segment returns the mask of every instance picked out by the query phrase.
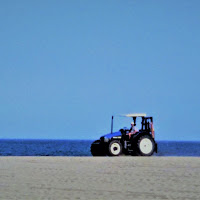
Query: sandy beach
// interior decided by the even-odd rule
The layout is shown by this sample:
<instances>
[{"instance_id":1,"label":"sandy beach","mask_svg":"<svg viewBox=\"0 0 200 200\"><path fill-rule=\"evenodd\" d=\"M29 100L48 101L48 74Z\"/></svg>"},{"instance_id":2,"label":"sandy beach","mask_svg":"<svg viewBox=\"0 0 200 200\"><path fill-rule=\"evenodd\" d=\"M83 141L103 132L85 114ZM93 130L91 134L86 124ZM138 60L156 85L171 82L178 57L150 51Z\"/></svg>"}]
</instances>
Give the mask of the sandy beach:
<instances>
[{"instance_id":1,"label":"sandy beach","mask_svg":"<svg viewBox=\"0 0 200 200\"><path fill-rule=\"evenodd\" d=\"M70 199L127 199L178 199L183 200L196 199L200 199L200 158L186 157L99 157L11 157L0 157L0 199Z\"/></svg>"}]
</instances>

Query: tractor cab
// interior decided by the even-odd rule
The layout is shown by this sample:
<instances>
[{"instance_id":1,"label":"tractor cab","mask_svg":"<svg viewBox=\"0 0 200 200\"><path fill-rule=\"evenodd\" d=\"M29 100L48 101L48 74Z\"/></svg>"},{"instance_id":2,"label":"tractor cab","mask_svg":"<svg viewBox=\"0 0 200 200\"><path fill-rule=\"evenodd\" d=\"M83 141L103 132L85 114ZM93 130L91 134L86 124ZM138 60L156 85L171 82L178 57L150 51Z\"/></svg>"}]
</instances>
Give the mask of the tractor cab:
<instances>
[{"instance_id":1,"label":"tractor cab","mask_svg":"<svg viewBox=\"0 0 200 200\"><path fill-rule=\"evenodd\" d=\"M140 118L141 118L141 125L139 130L136 134L135 132L136 135L140 133L140 134L143 133L147 134L147 133L151 135L153 139L154 137L155 139L155 136L153 124L153 117L146 117L146 114L142 113L143 114L133 114L121 115L123 116L132 118L135 126L137 126L137 120L135 119ZM122 134L123 135L127 135L128 132L129 134L129 129L123 128L125 129L120 129L120 131ZM111 125L112 128L113 126L114 125ZM112 120L113 121L113 118L112 116ZM112 124L114 123L112 122ZM139 129L139 126L138 127ZM112 133L112 130L111 131Z\"/></svg>"}]
</instances>

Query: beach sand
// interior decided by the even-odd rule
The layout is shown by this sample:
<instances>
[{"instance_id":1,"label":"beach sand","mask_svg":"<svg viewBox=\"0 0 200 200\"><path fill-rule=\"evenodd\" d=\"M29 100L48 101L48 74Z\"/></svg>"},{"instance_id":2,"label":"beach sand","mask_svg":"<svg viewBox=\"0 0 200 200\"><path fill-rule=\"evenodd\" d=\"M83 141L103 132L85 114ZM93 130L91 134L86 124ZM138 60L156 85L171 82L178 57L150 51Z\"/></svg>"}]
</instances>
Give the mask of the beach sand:
<instances>
[{"instance_id":1,"label":"beach sand","mask_svg":"<svg viewBox=\"0 0 200 200\"><path fill-rule=\"evenodd\" d=\"M64 199L90 199L94 200L113 199L125 200L134 199L172 199L189 200L200 199L200 158L186 157L127 157L120 157L34 157L0 157L0 199L24 199L28 200L33 199L53 199L57 200Z\"/></svg>"}]
</instances>

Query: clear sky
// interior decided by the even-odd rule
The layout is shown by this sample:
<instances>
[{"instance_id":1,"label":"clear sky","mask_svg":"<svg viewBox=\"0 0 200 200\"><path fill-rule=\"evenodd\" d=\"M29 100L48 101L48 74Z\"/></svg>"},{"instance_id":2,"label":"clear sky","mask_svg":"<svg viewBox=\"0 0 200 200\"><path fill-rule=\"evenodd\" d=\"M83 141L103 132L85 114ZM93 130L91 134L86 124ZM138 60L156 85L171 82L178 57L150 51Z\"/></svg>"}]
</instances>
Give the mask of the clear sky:
<instances>
[{"instance_id":1,"label":"clear sky","mask_svg":"<svg viewBox=\"0 0 200 200\"><path fill-rule=\"evenodd\" d=\"M0 138L24 138L55 139L95 139L110 131L111 115L139 112L145 112L149 115L154 117L157 140L200 140L200 78L200 0L167 0L148 0L144 1L138 0L103 0L99 1L89 0L34 0L23 0L15 1L0 0ZM116 118L114 125L115 130L130 125L131 119Z\"/></svg>"}]
</instances>

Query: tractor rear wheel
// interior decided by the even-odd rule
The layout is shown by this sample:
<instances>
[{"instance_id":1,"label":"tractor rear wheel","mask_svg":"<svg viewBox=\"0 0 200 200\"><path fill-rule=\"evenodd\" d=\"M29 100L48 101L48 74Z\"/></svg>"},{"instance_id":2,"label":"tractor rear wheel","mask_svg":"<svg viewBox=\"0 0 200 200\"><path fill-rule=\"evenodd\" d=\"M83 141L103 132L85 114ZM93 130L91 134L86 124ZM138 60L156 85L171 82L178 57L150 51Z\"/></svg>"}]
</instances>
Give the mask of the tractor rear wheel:
<instances>
[{"instance_id":1,"label":"tractor rear wheel","mask_svg":"<svg viewBox=\"0 0 200 200\"><path fill-rule=\"evenodd\" d=\"M148 135L144 135L140 137L137 142L137 147L136 151L137 155L142 156L150 156L154 153L155 149L155 143L152 137Z\"/></svg>"},{"instance_id":2,"label":"tractor rear wheel","mask_svg":"<svg viewBox=\"0 0 200 200\"><path fill-rule=\"evenodd\" d=\"M108 154L111 156L119 156L122 152L122 146L120 142L121 141L116 140L112 140L114 141L111 141L108 147Z\"/></svg>"}]
</instances>

